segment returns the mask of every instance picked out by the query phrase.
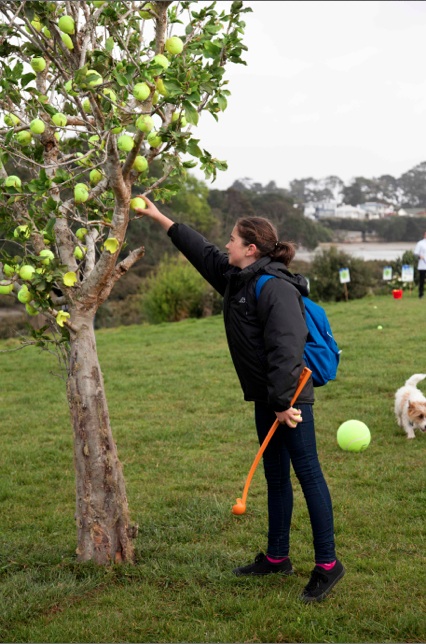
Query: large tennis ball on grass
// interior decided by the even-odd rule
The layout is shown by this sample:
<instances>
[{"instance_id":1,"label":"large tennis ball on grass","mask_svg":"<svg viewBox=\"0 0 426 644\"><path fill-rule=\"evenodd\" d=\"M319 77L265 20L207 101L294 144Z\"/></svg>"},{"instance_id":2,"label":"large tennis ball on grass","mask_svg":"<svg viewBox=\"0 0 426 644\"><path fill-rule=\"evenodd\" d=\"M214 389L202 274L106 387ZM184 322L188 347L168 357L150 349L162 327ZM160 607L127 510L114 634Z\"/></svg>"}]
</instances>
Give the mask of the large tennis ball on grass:
<instances>
[{"instance_id":1,"label":"large tennis ball on grass","mask_svg":"<svg viewBox=\"0 0 426 644\"><path fill-rule=\"evenodd\" d=\"M337 434L337 441L339 446L345 451L360 452L365 450L370 443L371 439L370 431L367 425L361 421L352 419L342 423L338 429Z\"/></svg>"}]
</instances>

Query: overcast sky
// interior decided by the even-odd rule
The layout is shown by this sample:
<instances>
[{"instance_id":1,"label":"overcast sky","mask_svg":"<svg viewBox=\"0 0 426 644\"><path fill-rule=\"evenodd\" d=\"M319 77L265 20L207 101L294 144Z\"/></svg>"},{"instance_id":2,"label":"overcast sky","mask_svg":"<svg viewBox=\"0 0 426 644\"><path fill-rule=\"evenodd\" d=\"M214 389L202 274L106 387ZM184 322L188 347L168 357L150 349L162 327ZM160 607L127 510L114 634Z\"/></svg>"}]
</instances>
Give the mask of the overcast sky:
<instances>
[{"instance_id":1,"label":"overcast sky","mask_svg":"<svg viewBox=\"0 0 426 644\"><path fill-rule=\"evenodd\" d=\"M196 133L201 145L217 158L227 160L229 169L220 173L211 188L226 189L237 179L248 177L264 185L273 179L279 187L287 188L291 180L312 176L317 179L336 174L347 184L353 176L376 177L387 173L397 177L426 159L426 2L403 0L371 1L248 1L243 4L254 10L245 17L247 25L244 41L249 50L244 57L248 66L229 64L227 76L231 93L227 110L221 114L218 125L208 113L202 116ZM203 179L203 174L197 170L196 176ZM230 3L218 2L219 6Z\"/></svg>"}]
</instances>

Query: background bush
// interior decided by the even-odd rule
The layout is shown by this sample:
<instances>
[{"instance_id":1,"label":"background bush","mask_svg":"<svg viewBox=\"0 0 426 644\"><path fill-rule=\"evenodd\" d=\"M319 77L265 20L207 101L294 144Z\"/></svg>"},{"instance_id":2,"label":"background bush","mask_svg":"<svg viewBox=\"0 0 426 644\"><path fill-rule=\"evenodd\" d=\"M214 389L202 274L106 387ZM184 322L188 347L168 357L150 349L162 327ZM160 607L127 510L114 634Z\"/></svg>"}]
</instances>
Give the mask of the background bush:
<instances>
[{"instance_id":1,"label":"background bush","mask_svg":"<svg viewBox=\"0 0 426 644\"><path fill-rule=\"evenodd\" d=\"M172 322L181 320L189 317L200 318L220 312L222 299L195 269L183 256L171 257L166 255L159 265L155 272L146 279L143 285L143 291L141 304L143 314L150 323Z\"/></svg>"},{"instance_id":2,"label":"background bush","mask_svg":"<svg viewBox=\"0 0 426 644\"><path fill-rule=\"evenodd\" d=\"M344 285L340 283L339 276L339 269L344 268L348 268L350 272L350 283L347 285L348 299L358 299L367 295L373 288L376 284L372 272L364 260L352 257L345 253L340 251L333 246L315 257L312 263L310 274L310 287L312 299L323 301L340 301L346 299L345 290Z\"/></svg>"}]
</instances>

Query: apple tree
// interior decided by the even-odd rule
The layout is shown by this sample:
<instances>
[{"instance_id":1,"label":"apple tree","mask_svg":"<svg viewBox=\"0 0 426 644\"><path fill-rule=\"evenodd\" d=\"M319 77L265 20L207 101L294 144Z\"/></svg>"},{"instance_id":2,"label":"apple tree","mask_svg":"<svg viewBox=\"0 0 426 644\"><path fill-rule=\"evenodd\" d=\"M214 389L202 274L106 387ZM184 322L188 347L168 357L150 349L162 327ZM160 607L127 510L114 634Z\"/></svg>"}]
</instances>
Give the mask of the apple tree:
<instances>
[{"instance_id":1,"label":"apple tree","mask_svg":"<svg viewBox=\"0 0 426 644\"><path fill-rule=\"evenodd\" d=\"M165 201L176 194L189 168L199 164L208 179L227 166L204 149L195 135L200 113L209 112L215 119L226 108L228 95L225 67L229 63L242 63L244 23L241 15L250 10L237 0L220 9L216 2L50 1L0 0L0 229L3 240L0 252L0 292L18 300L30 316L42 315L43 324L31 340L39 346L54 342L65 364L68 400L73 431L76 492L77 559L101 563L133 561L136 527L131 524L122 469L112 434L104 385L96 347L93 317L116 283L144 254L144 247L126 250L126 234L138 215L132 209L136 193L151 194L154 199ZM161 176L149 172L153 162L161 167Z\"/></svg>"}]
</instances>

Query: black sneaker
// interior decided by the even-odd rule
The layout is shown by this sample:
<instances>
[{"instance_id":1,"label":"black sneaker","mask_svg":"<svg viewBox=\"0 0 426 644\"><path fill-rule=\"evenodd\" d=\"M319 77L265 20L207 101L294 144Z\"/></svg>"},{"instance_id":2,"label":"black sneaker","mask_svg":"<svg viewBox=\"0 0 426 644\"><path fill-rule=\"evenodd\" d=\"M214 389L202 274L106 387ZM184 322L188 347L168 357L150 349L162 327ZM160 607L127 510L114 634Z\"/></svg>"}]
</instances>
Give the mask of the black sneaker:
<instances>
[{"instance_id":1,"label":"black sneaker","mask_svg":"<svg viewBox=\"0 0 426 644\"><path fill-rule=\"evenodd\" d=\"M301 596L302 601L306 603L318 601L322 601L334 586L345 574L345 570L342 564L338 559L332 569L328 571L319 566L315 566L311 574L310 579Z\"/></svg>"},{"instance_id":2,"label":"black sneaker","mask_svg":"<svg viewBox=\"0 0 426 644\"><path fill-rule=\"evenodd\" d=\"M285 575L291 575L294 571L289 557L280 563L276 564L269 562L265 554L260 552L256 557L254 563L234 569L233 572L236 576L251 575L257 575L255 576L265 575L273 573L281 573Z\"/></svg>"}]
</instances>

